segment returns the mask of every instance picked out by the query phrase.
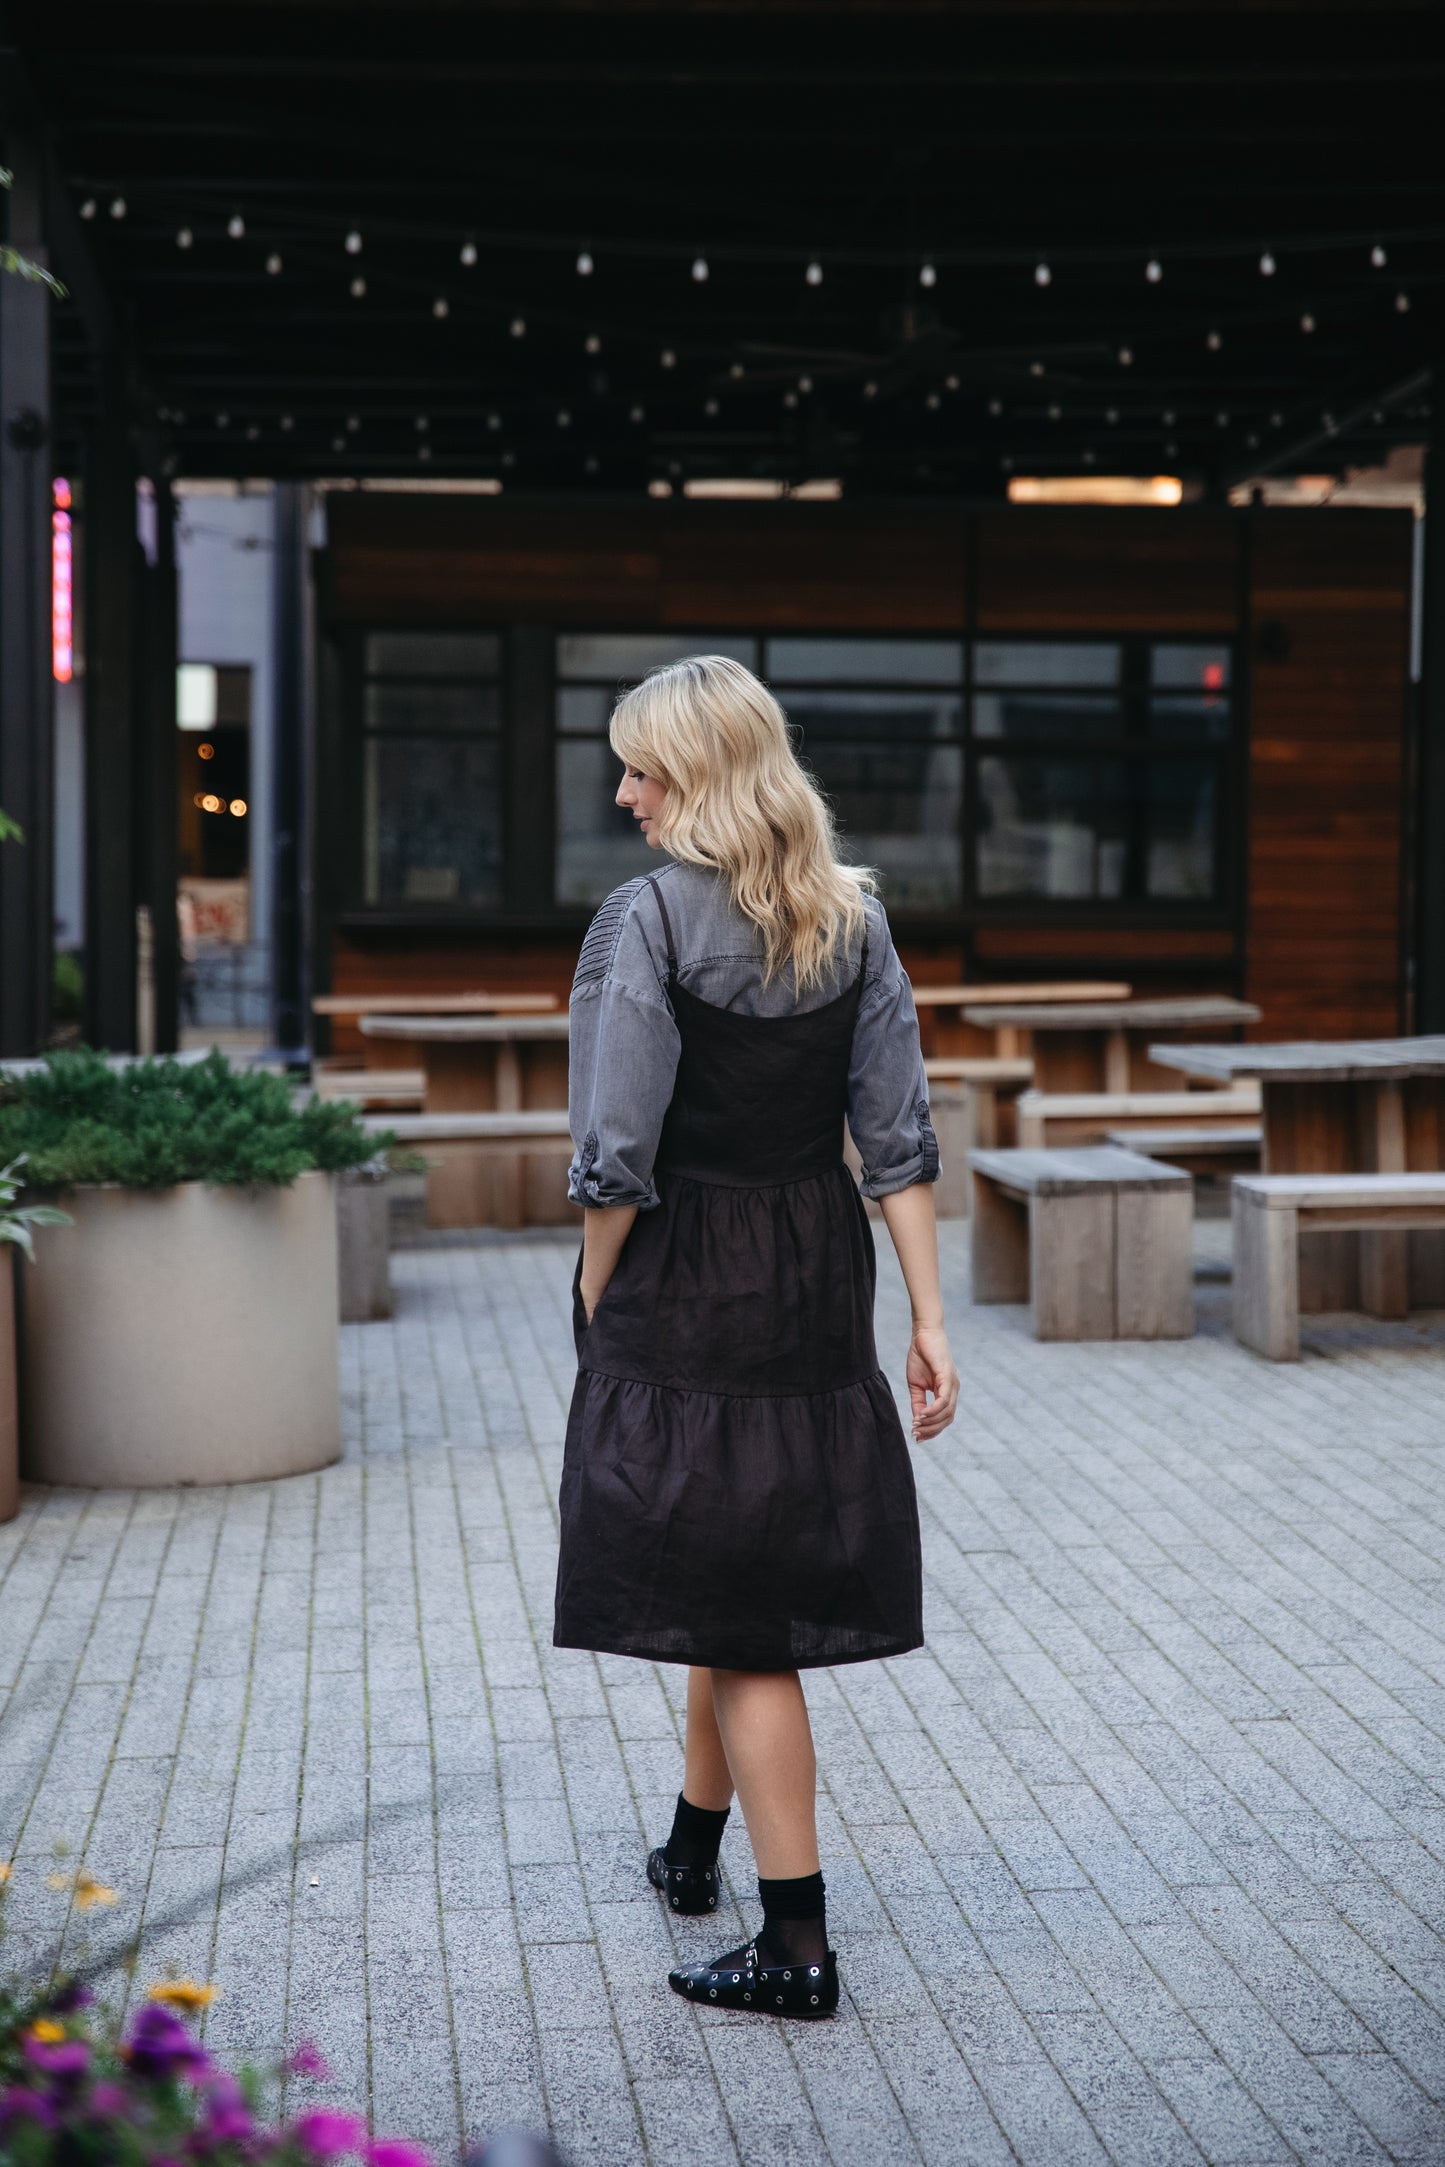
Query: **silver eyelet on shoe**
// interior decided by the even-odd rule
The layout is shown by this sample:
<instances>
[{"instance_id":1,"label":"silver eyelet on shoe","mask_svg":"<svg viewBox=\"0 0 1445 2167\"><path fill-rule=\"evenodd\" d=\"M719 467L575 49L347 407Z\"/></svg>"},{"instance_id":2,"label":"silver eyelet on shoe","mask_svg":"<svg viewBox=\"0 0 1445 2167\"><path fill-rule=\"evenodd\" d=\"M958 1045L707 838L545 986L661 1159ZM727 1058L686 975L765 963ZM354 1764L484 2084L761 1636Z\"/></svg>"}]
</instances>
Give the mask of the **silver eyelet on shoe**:
<instances>
[{"instance_id":1,"label":"silver eyelet on shoe","mask_svg":"<svg viewBox=\"0 0 1445 2167\"><path fill-rule=\"evenodd\" d=\"M784 2002L784 1997L779 1994L776 1998L776 2002L778 2006L782 2006Z\"/></svg>"},{"instance_id":2,"label":"silver eyelet on shoe","mask_svg":"<svg viewBox=\"0 0 1445 2167\"><path fill-rule=\"evenodd\" d=\"M710 1989L710 1998L717 1999L717 1994L716 1989Z\"/></svg>"},{"instance_id":3,"label":"silver eyelet on shoe","mask_svg":"<svg viewBox=\"0 0 1445 2167\"><path fill-rule=\"evenodd\" d=\"M732 1983L736 1984L740 1983L741 1978L741 1974L735 1972L732 1976Z\"/></svg>"},{"instance_id":4,"label":"silver eyelet on shoe","mask_svg":"<svg viewBox=\"0 0 1445 2167\"><path fill-rule=\"evenodd\" d=\"M743 1998L746 2003L751 2004L751 1993L745 1993Z\"/></svg>"},{"instance_id":5,"label":"silver eyelet on shoe","mask_svg":"<svg viewBox=\"0 0 1445 2167\"><path fill-rule=\"evenodd\" d=\"M791 1970L785 1970L783 1975L785 1982L791 1982Z\"/></svg>"},{"instance_id":6,"label":"silver eyelet on shoe","mask_svg":"<svg viewBox=\"0 0 1445 2167\"><path fill-rule=\"evenodd\" d=\"M815 1994L810 1997L811 2004L815 2006L818 2004L819 1997Z\"/></svg>"},{"instance_id":7,"label":"silver eyelet on shoe","mask_svg":"<svg viewBox=\"0 0 1445 2167\"><path fill-rule=\"evenodd\" d=\"M820 1967L814 1966L810 1968L810 1976L815 1978L820 1976Z\"/></svg>"},{"instance_id":8,"label":"silver eyelet on shoe","mask_svg":"<svg viewBox=\"0 0 1445 2167\"><path fill-rule=\"evenodd\" d=\"M680 1908L680 1899L675 1896L671 1900L672 1908Z\"/></svg>"}]
</instances>

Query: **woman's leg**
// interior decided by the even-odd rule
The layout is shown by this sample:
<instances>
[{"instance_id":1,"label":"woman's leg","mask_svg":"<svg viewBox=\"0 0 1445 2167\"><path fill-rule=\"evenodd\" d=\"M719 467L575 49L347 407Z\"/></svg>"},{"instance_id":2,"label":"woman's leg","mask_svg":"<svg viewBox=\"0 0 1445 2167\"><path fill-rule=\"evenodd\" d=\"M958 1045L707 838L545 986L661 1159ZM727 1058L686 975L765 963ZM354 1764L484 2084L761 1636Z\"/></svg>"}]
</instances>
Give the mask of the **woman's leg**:
<instances>
[{"instance_id":1,"label":"woman's leg","mask_svg":"<svg viewBox=\"0 0 1445 2167\"><path fill-rule=\"evenodd\" d=\"M712 1674L706 1667L693 1666L688 1671L683 1795L692 1806L715 1812L724 1812L731 1807L734 1786L715 1715Z\"/></svg>"},{"instance_id":2,"label":"woman's leg","mask_svg":"<svg viewBox=\"0 0 1445 2167\"><path fill-rule=\"evenodd\" d=\"M753 1673L715 1669L711 1672L712 1700L726 1766L739 1796L760 1877L771 1880L813 1875L819 1871L816 1825L816 1759L806 1703L797 1673ZM692 1693L690 1679L689 1736L691 1740ZM708 1675L694 1670L691 1680Z\"/></svg>"}]
</instances>

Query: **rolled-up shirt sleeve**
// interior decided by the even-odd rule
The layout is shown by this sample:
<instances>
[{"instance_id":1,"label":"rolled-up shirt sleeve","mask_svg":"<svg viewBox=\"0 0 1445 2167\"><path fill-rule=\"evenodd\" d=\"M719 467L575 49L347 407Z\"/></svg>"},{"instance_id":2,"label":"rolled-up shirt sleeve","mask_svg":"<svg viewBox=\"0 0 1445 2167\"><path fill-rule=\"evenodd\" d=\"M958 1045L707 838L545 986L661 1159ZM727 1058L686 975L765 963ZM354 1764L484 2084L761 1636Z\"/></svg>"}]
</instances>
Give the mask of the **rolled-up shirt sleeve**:
<instances>
[{"instance_id":1,"label":"rolled-up shirt sleeve","mask_svg":"<svg viewBox=\"0 0 1445 2167\"><path fill-rule=\"evenodd\" d=\"M584 1206L654 1208L659 1201L652 1175L663 1123L673 1091L680 1046L678 1030L660 981L637 890L646 883L633 882L607 899L585 940L570 1001L569 1124L574 1143L568 1189L570 1200Z\"/></svg>"},{"instance_id":2,"label":"rolled-up shirt sleeve","mask_svg":"<svg viewBox=\"0 0 1445 2167\"><path fill-rule=\"evenodd\" d=\"M855 1028L848 1084L848 1124L863 1164L862 1189L865 1196L877 1199L921 1182L936 1182L941 1166L929 1110L927 1085L911 988L895 951L882 906L869 899L869 964Z\"/></svg>"}]
</instances>

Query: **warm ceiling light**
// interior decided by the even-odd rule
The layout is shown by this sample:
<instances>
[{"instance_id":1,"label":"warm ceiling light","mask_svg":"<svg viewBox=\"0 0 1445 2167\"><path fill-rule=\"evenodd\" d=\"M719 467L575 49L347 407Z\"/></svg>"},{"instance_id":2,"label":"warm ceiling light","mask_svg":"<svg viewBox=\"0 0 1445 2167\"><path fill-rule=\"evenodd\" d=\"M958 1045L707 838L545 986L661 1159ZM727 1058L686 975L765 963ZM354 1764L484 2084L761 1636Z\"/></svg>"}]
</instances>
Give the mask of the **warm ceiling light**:
<instances>
[{"instance_id":1,"label":"warm ceiling light","mask_svg":"<svg viewBox=\"0 0 1445 2167\"><path fill-rule=\"evenodd\" d=\"M1182 482L1176 476L1129 476L1093 475L1085 476L1016 476L1008 484L1009 501L1022 504L1056 503L1173 506L1182 502Z\"/></svg>"}]
</instances>

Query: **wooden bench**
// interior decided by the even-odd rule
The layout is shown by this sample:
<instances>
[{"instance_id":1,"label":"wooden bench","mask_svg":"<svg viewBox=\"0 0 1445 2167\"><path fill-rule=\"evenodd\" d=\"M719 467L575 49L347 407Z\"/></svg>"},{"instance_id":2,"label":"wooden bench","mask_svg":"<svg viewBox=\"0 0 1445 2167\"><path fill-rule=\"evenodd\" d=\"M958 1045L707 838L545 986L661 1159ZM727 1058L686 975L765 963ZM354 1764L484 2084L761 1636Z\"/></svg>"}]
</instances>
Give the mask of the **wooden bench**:
<instances>
[{"instance_id":1,"label":"wooden bench","mask_svg":"<svg viewBox=\"0 0 1445 2167\"><path fill-rule=\"evenodd\" d=\"M1240 1342L1272 1360L1299 1359L1299 1239L1302 1234L1350 1231L1386 1236L1412 1231L1445 1229L1445 1172L1414 1173L1242 1175L1233 1182L1233 1326ZM1368 1238L1362 1278L1368 1295L1371 1280Z\"/></svg>"},{"instance_id":2,"label":"wooden bench","mask_svg":"<svg viewBox=\"0 0 1445 2167\"><path fill-rule=\"evenodd\" d=\"M313 1062L313 1091L323 1102L354 1101L366 1109L394 1108L405 1111L422 1109L426 1076L421 1069L371 1069L352 1067L321 1066Z\"/></svg>"},{"instance_id":3,"label":"wooden bench","mask_svg":"<svg viewBox=\"0 0 1445 2167\"><path fill-rule=\"evenodd\" d=\"M1194 1174L1217 1175L1256 1171L1260 1162L1263 1132L1261 1124L1121 1128L1106 1132L1105 1141L1152 1159L1161 1160Z\"/></svg>"},{"instance_id":4,"label":"wooden bench","mask_svg":"<svg viewBox=\"0 0 1445 2167\"><path fill-rule=\"evenodd\" d=\"M1028 1090L1016 1101L1017 1142L1022 1149L1048 1149L1100 1143L1113 1131L1180 1124L1192 1128L1236 1125L1259 1117L1261 1104L1258 1084L1244 1084L1227 1090L1124 1093L1059 1094Z\"/></svg>"},{"instance_id":5,"label":"wooden bench","mask_svg":"<svg viewBox=\"0 0 1445 2167\"><path fill-rule=\"evenodd\" d=\"M563 1168L573 1152L566 1108L365 1117L365 1125L374 1132L392 1130L401 1144L424 1150L430 1162L427 1177L427 1225L438 1228L569 1224L576 1210L568 1201Z\"/></svg>"},{"instance_id":6,"label":"wooden bench","mask_svg":"<svg viewBox=\"0 0 1445 2167\"><path fill-rule=\"evenodd\" d=\"M939 1148L941 1171L934 1191L935 1211L940 1218L968 1216L970 1191L968 1153L975 1148L993 1148L1012 1141L1012 1104L1032 1080L1032 1063L1026 1059L986 1057L938 1057L924 1061L932 1120Z\"/></svg>"},{"instance_id":7,"label":"wooden bench","mask_svg":"<svg viewBox=\"0 0 1445 2167\"><path fill-rule=\"evenodd\" d=\"M1035 1338L1068 1341L1188 1337L1193 1332L1192 1183L1189 1175L1120 1148L1104 1146L1065 1150L973 1150L969 1160L973 1180L972 1299L979 1303L1030 1303Z\"/></svg>"}]
</instances>

